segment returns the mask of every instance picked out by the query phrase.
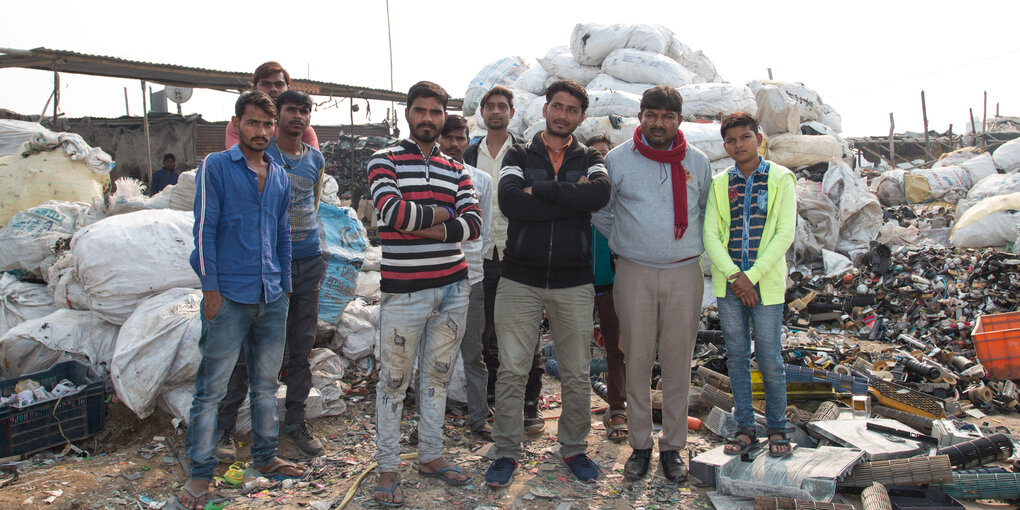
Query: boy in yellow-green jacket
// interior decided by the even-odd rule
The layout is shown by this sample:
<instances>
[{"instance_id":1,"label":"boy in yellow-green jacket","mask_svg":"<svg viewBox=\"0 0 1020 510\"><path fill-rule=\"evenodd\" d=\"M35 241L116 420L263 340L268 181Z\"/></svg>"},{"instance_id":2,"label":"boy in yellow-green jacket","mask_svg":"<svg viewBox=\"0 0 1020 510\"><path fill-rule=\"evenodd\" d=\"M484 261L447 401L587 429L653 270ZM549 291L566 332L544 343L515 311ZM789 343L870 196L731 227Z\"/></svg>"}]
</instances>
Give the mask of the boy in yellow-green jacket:
<instances>
[{"instance_id":1,"label":"boy in yellow-green jacket","mask_svg":"<svg viewBox=\"0 0 1020 510\"><path fill-rule=\"evenodd\" d=\"M764 383L770 456L785 457L793 452L787 436L785 371L781 355L781 332L787 268L785 256L793 241L796 224L795 176L790 170L762 158L757 152L762 140L756 119L748 113L738 112L725 117L720 128L726 152L736 164L713 178L706 208L703 235L704 247L712 263L713 295L718 298L718 310L727 353L727 364L735 406L734 413L739 429L727 442L724 452L735 455L743 453L756 445L751 389L750 370L751 332L753 328L755 357Z\"/></svg>"}]
</instances>

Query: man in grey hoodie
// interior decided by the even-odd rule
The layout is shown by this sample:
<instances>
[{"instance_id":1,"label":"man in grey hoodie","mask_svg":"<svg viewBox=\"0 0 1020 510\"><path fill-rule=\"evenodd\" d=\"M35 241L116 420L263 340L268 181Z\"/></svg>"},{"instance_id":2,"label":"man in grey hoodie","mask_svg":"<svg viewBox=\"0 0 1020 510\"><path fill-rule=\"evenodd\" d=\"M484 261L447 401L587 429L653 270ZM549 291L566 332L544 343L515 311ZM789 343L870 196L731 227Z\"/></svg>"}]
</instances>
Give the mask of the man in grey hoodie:
<instances>
[{"instance_id":1,"label":"man in grey hoodie","mask_svg":"<svg viewBox=\"0 0 1020 510\"><path fill-rule=\"evenodd\" d=\"M610 249L618 255L614 293L626 364L629 441L633 451L625 466L625 476L632 479L642 478L648 471L653 443L651 402L649 388L652 370L657 354L662 372L663 402L662 430L659 436L660 463L666 478L678 481L686 479L687 469L678 453L686 447L687 411L691 361L698 328L704 282L699 261L703 252L702 229L711 178L709 159L699 150L689 146L680 130L682 98L674 87L658 86L644 92L640 107L640 125L633 138L611 151L606 158L612 193L608 205L593 216L593 223L609 240Z\"/></svg>"}]
</instances>

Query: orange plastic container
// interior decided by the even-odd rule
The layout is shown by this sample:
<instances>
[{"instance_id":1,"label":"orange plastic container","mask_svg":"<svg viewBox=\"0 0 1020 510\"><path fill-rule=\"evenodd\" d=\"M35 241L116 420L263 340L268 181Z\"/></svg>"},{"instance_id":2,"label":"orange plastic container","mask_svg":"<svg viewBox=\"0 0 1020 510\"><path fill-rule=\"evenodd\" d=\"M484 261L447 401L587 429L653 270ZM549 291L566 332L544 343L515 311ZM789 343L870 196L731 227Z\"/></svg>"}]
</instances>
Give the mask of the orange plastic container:
<instances>
[{"instance_id":1,"label":"orange plastic container","mask_svg":"<svg viewBox=\"0 0 1020 510\"><path fill-rule=\"evenodd\" d=\"M1020 311L1008 313L985 315L979 317L972 333L972 341L978 358L990 378L997 379L1020 379Z\"/></svg>"}]
</instances>

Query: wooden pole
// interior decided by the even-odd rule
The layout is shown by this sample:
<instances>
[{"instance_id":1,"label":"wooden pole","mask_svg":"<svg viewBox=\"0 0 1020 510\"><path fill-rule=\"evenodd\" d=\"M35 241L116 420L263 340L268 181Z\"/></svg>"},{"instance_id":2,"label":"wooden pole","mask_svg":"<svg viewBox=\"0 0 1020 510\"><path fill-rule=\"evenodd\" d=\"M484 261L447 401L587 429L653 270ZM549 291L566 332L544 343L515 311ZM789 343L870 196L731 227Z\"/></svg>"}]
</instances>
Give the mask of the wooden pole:
<instances>
[{"instance_id":1,"label":"wooden pole","mask_svg":"<svg viewBox=\"0 0 1020 510\"><path fill-rule=\"evenodd\" d=\"M972 143L977 146L977 138L976 125L972 108L969 108L969 112L971 124L972 132Z\"/></svg>"},{"instance_id":2,"label":"wooden pole","mask_svg":"<svg viewBox=\"0 0 1020 510\"><path fill-rule=\"evenodd\" d=\"M388 37L389 51L390 83L390 90L394 89L393 55L392 35L390 17L389 0L386 0L386 13ZM390 134L393 134L396 126L396 113L395 102L391 101L391 109L394 113L394 121L390 123Z\"/></svg>"},{"instance_id":3,"label":"wooden pole","mask_svg":"<svg viewBox=\"0 0 1020 510\"><path fill-rule=\"evenodd\" d=\"M354 98L350 97L350 123L351 127L350 158L350 168L353 173L360 170L355 168L355 150L356 144L354 126ZM354 196L362 191L356 187L350 191L352 191L352 207L356 210L360 203L361 197L360 195Z\"/></svg>"},{"instance_id":4,"label":"wooden pole","mask_svg":"<svg viewBox=\"0 0 1020 510\"><path fill-rule=\"evenodd\" d=\"M128 92L127 87L124 87L124 96L125 104L126 116L130 116L129 104L128 99Z\"/></svg>"},{"instance_id":5,"label":"wooden pole","mask_svg":"<svg viewBox=\"0 0 1020 510\"><path fill-rule=\"evenodd\" d=\"M59 73L54 70L54 81L53 104L53 119L52 119L54 131L57 131L58 106L60 98L60 89L59 91L60 84Z\"/></svg>"},{"instance_id":6,"label":"wooden pole","mask_svg":"<svg viewBox=\"0 0 1020 510\"><path fill-rule=\"evenodd\" d=\"M983 145L987 146L988 144L986 128L987 114L987 91L984 91L983 110L982 135Z\"/></svg>"},{"instance_id":7,"label":"wooden pole","mask_svg":"<svg viewBox=\"0 0 1020 510\"><path fill-rule=\"evenodd\" d=\"M773 75L771 67L767 68L769 80L773 80Z\"/></svg>"},{"instance_id":8,"label":"wooden pole","mask_svg":"<svg viewBox=\"0 0 1020 510\"><path fill-rule=\"evenodd\" d=\"M999 109L999 104L997 101L995 111L995 116L998 117L1000 116Z\"/></svg>"},{"instance_id":9,"label":"wooden pole","mask_svg":"<svg viewBox=\"0 0 1020 510\"><path fill-rule=\"evenodd\" d=\"M894 135L894 126L895 128L894 116L892 112L890 112L889 117L890 121L889 140L889 155L890 165L893 166L895 165L895 158Z\"/></svg>"},{"instance_id":10,"label":"wooden pole","mask_svg":"<svg viewBox=\"0 0 1020 510\"><path fill-rule=\"evenodd\" d=\"M151 153L151 147L149 134L148 111L146 92L146 81L141 79L141 85L143 101L143 129L145 138L146 150L146 155L147 155L145 168L146 172L146 184L150 183L152 178Z\"/></svg>"},{"instance_id":11,"label":"wooden pole","mask_svg":"<svg viewBox=\"0 0 1020 510\"><path fill-rule=\"evenodd\" d=\"M926 109L925 94L922 89L921 94L922 111L923 119L924 136L926 151L929 159L933 158L929 137L928 128L928 121L926 113Z\"/></svg>"},{"instance_id":12,"label":"wooden pole","mask_svg":"<svg viewBox=\"0 0 1020 510\"><path fill-rule=\"evenodd\" d=\"M953 126L952 122L949 126L949 139L950 151L956 150L955 144L953 136Z\"/></svg>"}]
</instances>

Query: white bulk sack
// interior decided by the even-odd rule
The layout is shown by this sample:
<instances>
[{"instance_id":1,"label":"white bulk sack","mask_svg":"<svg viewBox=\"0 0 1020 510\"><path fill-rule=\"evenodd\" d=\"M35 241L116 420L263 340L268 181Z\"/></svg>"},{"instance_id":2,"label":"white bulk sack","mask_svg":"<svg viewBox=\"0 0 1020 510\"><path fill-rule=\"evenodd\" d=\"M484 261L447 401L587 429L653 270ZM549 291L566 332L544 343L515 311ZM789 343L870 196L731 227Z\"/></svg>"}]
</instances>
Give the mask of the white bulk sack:
<instances>
[{"instance_id":1,"label":"white bulk sack","mask_svg":"<svg viewBox=\"0 0 1020 510\"><path fill-rule=\"evenodd\" d=\"M600 68L593 66L585 66L578 63L573 57L568 47L564 46L559 46L549 50L544 57L538 59L539 64L550 75L554 77L571 80L585 86L600 73Z\"/></svg>"},{"instance_id":2,"label":"white bulk sack","mask_svg":"<svg viewBox=\"0 0 1020 510\"><path fill-rule=\"evenodd\" d=\"M694 83L711 82L723 82L722 77L718 73L712 61L701 50L695 51L674 37L672 42L666 51L666 56L676 61L684 67L696 75Z\"/></svg>"},{"instance_id":3,"label":"white bulk sack","mask_svg":"<svg viewBox=\"0 0 1020 510\"><path fill-rule=\"evenodd\" d=\"M1 273L0 278L0 336L20 323L48 315L56 310L52 299L46 289L45 285L20 281L10 273Z\"/></svg>"},{"instance_id":4,"label":"white bulk sack","mask_svg":"<svg viewBox=\"0 0 1020 510\"><path fill-rule=\"evenodd\" d=\"M149 197L146 196L145 191L146 186L139 180L128 177L121 177L114 182L114 192L108 197L106 211L107 217L111 216L155 208L149 206ZM169 202L168 196L165 201ZM165 200L161 197L161 201Z\"/></svg>"},{"instance_id":5,"label":"white bulk sack","mask_svg":"<svg viewBox=\"0 0 1020 510\"><path fill-rule=\"evenodd\" d=\"M539 96L529 104L526 110L516 112L517 115L522 115L525 124L530 127L544 120L543 109L546 103L545 97Z\"/></svg>"},{"instance_id":6,"label":"white bulk sack","mask_svg":"<svg viewBox=\"0 0 1020 510\"><path fill-rule=\"evenodd\" d=\"M960 219L965 212L971 207L984 198L1020 192L1020 174L1016 173L1010 174L997 174L986 177L977 183L969 190L965 199L961 199L957 204L956 213L956 218Z\"/></svg>"},{"instance_id":7,"label":"white bulk sack","mask_svg":"<svg viewBox=\"0 0 1020 510\"><path fill-rule=\"evenodd\" d=\"M588 91L589 106L585 115L591 117L600 117L614 115L625 117L637 117L640 111L640 107L641 97L627 92L606 90L608 91Z\"/></svg>"},{"instance_id":8,"label":"white bulk sack","mask_svg":"<svg viewBox=\"0 0 1020 510\"><path fill-rule=\"evenodd\" d=\"M956 166L966 169L972 182L976 183L989 176L998 174L992 155L988 153L979 153L969 152L964 149L960 149L942 157L932 165L932 169Z\"/></svg>"},{"instance_id":9,"label":"white bulk sack","mask_svg":"<svg viewBox=\"0 0 1020 510\"><path fill-rule=\"evenodd\" d=\"M954 226L951 236L951 243L958 248L982 248L993 247L1000 248L1013 241L1017 238L1020 227L1020 193L1014 193L1006 195L985 198L969 209Z\"/></svg>"},{"instance_id":10,"label":"white bulk sack","mask_svg":"<svg viewBox=\"0 0 1020 510\"><path fill-rule=\"evenodd\" d=\"M343 206L338 196L339 188L337 181L333 176L323 173L322 176L322 188L320 198L320 202L326 203L338 208Z\"/></svg>"},{"instance_id":11,"label":"white bulk sack","mask_svg":"<svg viewBox=\"0 0 1020 510\"><path fill-rule=\"evenodd\" d=\"M58 135L52 132L38 123L11 119L2 119L0 122L0 156L11 154L19 151L21 145L34 139L37 133L48 133L50 137Z\"/></svg>"},{"instance_id":12,"label":"white bulk sack","mask_svg":"<svg viewBox=\"0 0 1020 510\"><path fill-rule=\"evenodd\" d=\"M550 76L548 72L541 66L536 66L525 71L512 83L512 88L522 90L532 94L539 95L544 94L546 88L546 84ZM515 92L515 108L517 99Z\"/></svg>"},{"instance_id":13,"label":"white bulk sack","mask_svg":"<svg viewBox=\"0 0 1020 510\"><path fill-rule=\"evenodd\" d=\"M56 363L71 360L81 361L89 365L99 374L105 377L108 372L118 332L118 327L103 320L95 314L85 311L62 309L42 317L23 322L0 336L0 377L11 378L47 369Z\"/></svg>"},{"instance_id":14,"label":"white bulk sack","mask_svg":"<svg viewBox=\"0 0 1020 510\"><path fill-rule=\"evenodd\" d=\"M773 81L763 81L763 85L773 85L777 87L784 93L796 101L801 117L800 121L821 121L827 112L823 102L817 92L801 83Z\"/></svg>"},{"instance_id":15,"label":"white bulk sack","mask_svg":"<svg viewBox=\"0 0 1020 510\"><path fill-rule=\"evenodd\" d=\"M843 147L836 138L828 135L804 135L786 133L768 137L767 148L768 159L789 168L795 168L829 161L833 158L841 158L843 154Z\"/></svg>"},{"instance_id":16,"label":"white bulk sack","mask_svg":"<svg viewBox=\"0 0 1020 510\"><path fill-rule=\"evenodd\" d=\"M596 135L603 135L608 137L613 145L615 147L633 138L634 131L639 125L639 120L635 117L587 117L584 122L575 129L574 136L578 138L582 142ZM539 127L544 128L544 122L542 122Z\"/></svg>"},{"instance_id":17,"label":"white bulk sack","mask_svg":"<svg viewBox=\"0 0 1020 510\"><path fill-rule=\"evenodd\" d=\"M571 35L570 49L573 56L578 63L591 66L599 66L612 51L623 48L629 48L663 54L672 42L673 32L666 28L658 25L624 24L605 25L592 23L575 25Z\"/></svg>"},{"instance_id":18,"label":"white bulk sack","mask_svg":"<svg viewBox=\"0 0 1020 510\"><path fill-rule=\"evenodd\" d=\"M193 207L196 190L195 178L197 169L193 169L182 173L178 177L178 181L172 190L169 208L182 211L193 211Z\"/></svg>"},{"instance_id":19,"label":"white bulk sack","mask_svg":"<svg viewBox=\"0 0 1020 510\"><path fill-rule=\"evenodd\" d=\"M372 353L379 338L379 327L380 309L379 305L370 305L360 297L350 302L345 309L341 321L337 326L337 330L329 347L335 351L340 352L345 358L354 361Z\"/></svg>"},{"instance_id":20,"label":"white bulk sack","mask_svg":"<svg viewBox=\"0 0 1020 510\"><path fill-rule=\"evenodd\" d=\"M964 196L973 185L969 170L959 166L947 166L933 169L917 169L909 171L904 177L904 187L907 200L912 203L923 203L938 200L943 200L954 203Z\"/></svg>"},{"instance_id":21,"label":"white bulk sack","mask_svg":"<svg viewBox=\"0 0 1020 510\"><path fill-rule=\"evenodd\" d=\"M90 308L114 324L122 324L141 300L172 288L183 287L200 288L199 278L190 266L189 258L194 248L192 229L193 213L169 210L145 210L104 219L81 230L72 239L71 246L79 279L90 299Z\"/></svg>"},{"instance_id":22,"label":"white bulk sack","mask_svg":"<svg viewBox=\"0 0 1020 510\"><path fill-rule=\"evenodd\" d=\"M499 85L509 87L528 68L528 64L519 56L501 58L488 63L481 70L471 81L464 96L463 112L465 116L473 115L482 96L493 87Z\"/></svg>"},{"instance_id":23,"label":"white bulk sack","mask_svg":"<svg viewBox=\"0 0 1020 510\"><path fill-rule=\"evenodd\" d=\"M200 313L203 293L199 290L184 288L174 288L140 302L134 312L124 323L118 336L111 364L111 373L114 387L119 397L134 413L143 419L153 412L157 396L166 390L193 380L202 359L198 344L202 328Z\"/></svg>"},{"instance_id":24,"label":"white bulk sack","mask_svg":"<svg viewBox=\"0 0 1020 510\"><path fill-rule=\"evenodd\" d=\"M640 98L645 91L656 86L656 85L648 83L631 83L617 78L607 73L599 73L592 81L587 84L586 89L591 93L606 90L612 90L626 92L636 95Z\"/></svg>"},{"instance_id":25,"label":"white bulk sack","mask_svg":"<svg viewBox=\"0 0 1020 510\"><path fill-rule=\"evenodd\" d=\"M692 122L681 122L680 129L683 133L688 144L697 148L704 152L710 161L715 161L727 157L724 146L724 143L720 132L721 124L717 122L708 123Z\"/></svg>"},{"instance_id":26,"label":"white bulk sack","mask_svg":"<svg viewBox=\"0 0 1020 510\"><path fill-rule=\"evenodd\" d=\"M1011 173L1020 171L1020 138L1016 138L998 147L993 153L993 160L997 169L1007 173Z\"/></svg>"},{"instance_id":27,"label":"white bulk sack","mask_svg":"<svg viewBox=\"0 0 1020 510\"><path fill-rule=\"evenodd\" d=\"M662 55L645 51L630 49L617 49L608 55L602 65L602 71L622 80L634 83L651 83L679 87L690 84L695 82L695 75L674 60Z\"/></svg>"},{"instance_id":28,"label":"white bulk sack","mask_svg":"<svg viewBox=\"0 0 1020 510\"><path fill-rule=\"evenodd\" d=\"M764 134L770 137L774 135L786 133L800 133L800 114L796 100L786 94L775 85L765 85L757 81L753 81L747 84L749 88L755 95L755 99L758 111L759 124Z\"/></svg>"},{"instance_id":29,"label":"white bulk sack","mask_svg":"<svg viewBox=\"0 0 1020 510\"><path fill-rule=\"evenodd\" d=\"M58 308L66 308L80 310L88 310L89 299L77 275L73 254L69 251L64 251L56 258L48 270L47 283L47 290L51 297L53 304Z\"/></svg>"},{"instance_id":30,"label":"white bulk sack","mask_svg":"<svg viewBox=\"0 0 1020 510\"><path fill-rule=\"evenodd\" d=\"M837 133L842 133L842 120L841 116L831 105L825 104L823 107L823 113L819 121L829 127Z\"/></svg>"},{"instance_id":31,"label":"white bulk sack","mask_svg":"<svg viewBox=\"0 0 1020 510\"><path fill-rule=\"evenodd\" d=\"M904 189L904 178L907 172L904 170L897 169L893 170L888 170L879 175L873 182L874 191L882 205L888 207L893 206L906 205L907 201Z\"/></svg>"},{"instance_id":32,"label":"white bulk sack","mask_svg":"<svg viewBox=\"0 0 1020 510\"><path fill-rule=\"evenodd\" d=\"M798 214L795 237L793 244L796 256L802 259L810 259L820 256L823 250L835 250L839 237L838 209L821 189L819 184L804 180L799 180L796 187L797 206Z\"/></svg>"},{"instance_id":33,"label":"white bulk sack","mask_svg":"<svg viewBox=\"0 0 1020 510\"><path fill-rule=\"evenodd\" d=\"M380 288L381 280L381 273L378 271L359 271L357 278L357 285L356 296L363 298L369 303L378 302L381 298L381 292Z\"/></svg>"},{"instance_id":34,"label":"white bulk sack","mask_svg":"<svg viewBox=\"0 0 1020 510\"><path fill-rule=\"evenodd\" d=\"M678 90L683 99L682 113L685 117L691 115L707 117L714 117L723 116L740 111L744 111L753 115L757 113L758 109L754 94L747 86L724 83L702 83L682 86Z\"/></svg>"},{"instance_id":35,"label":"white bulk sack","mask_svg":"<svg viewBox=\"0 0 1020 510\"><path fill-rule=\"evenodd\" d=\"M882 224L883 212L877 198L869 189L863 179L855 174L845 162L833 159L822 179L822 189L839 211L839 234L841 239L865 244L875 239Z\"/></svg>"},{"instance_id":36,"label":"white bulk sack","mask_svg":"<svg viewBox=\"0 0 1020 510\"><path fill-rule=\"evenodd\" d=\"M41 267L44 260L54 256L54 246L58 240L71 237L75 231L98 220L101 216L87 204L79 202L70 202L53 200L14 214L0 232L0 271L20 273L26 275L46 277Z\"/></svg>"}]
</instances>

